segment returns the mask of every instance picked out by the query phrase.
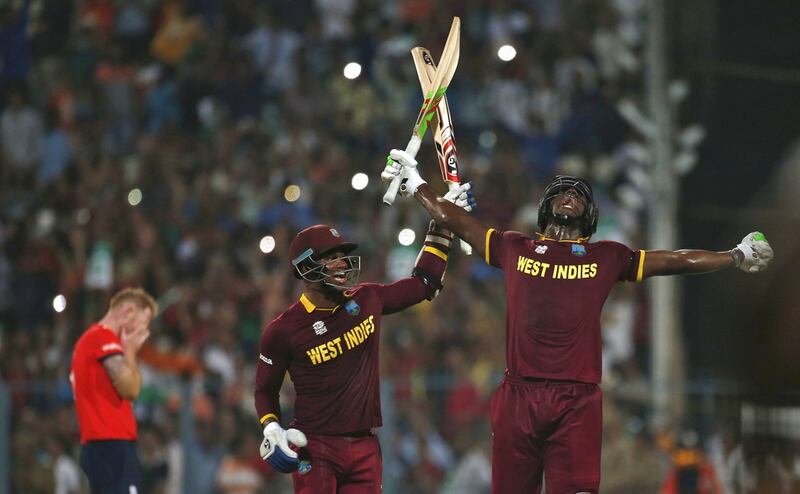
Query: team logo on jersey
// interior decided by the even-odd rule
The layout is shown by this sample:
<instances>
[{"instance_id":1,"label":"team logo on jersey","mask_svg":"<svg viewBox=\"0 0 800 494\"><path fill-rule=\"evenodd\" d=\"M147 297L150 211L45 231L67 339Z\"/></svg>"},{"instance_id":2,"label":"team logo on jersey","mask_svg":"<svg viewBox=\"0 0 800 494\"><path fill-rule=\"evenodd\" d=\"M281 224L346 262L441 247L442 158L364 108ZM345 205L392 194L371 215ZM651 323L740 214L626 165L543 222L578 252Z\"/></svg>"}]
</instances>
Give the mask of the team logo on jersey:
<instances>
[{"instance_id":1,"label":"team logo on jersey","mask_svg":"<svg viewBox=\"0 0 800 494\"><path fill-rule=\"evenodd\" d=\"M353 315L358 315L360 312L360 306L352 299L345 303L344 308L347 313Z\"/></svg>"},{"instance_id":2,"label":"team logo on jersey","mask_svg":"<svg viewBox=\"0 0 800 494\"><path fill-rule=\"evenodd\" d=\"M339 232L336 229L332 228L331 227L330 231L333 236L339 238L340 236Z\"/></svg>"},{"instance_id":3,"label":"team logo on jersey","mask_svg":"<svg viewBox=\"0 0 800 494\"><path fill-rule=\"evenodd\" d=\"M540 254L544 254L548 250L548 246L546 245L538 245L535 249L535 253Z\"/></svg>"},{"instance_id":4,"label":"team logo on jersey","mask_svg":"<svg viewBox=\"0 0 800 494\"><path fill-rule=\"evenodd\" d=\"M576 256L585 256L586 254L586 249L584 245L578 244L573 244L572 247L572 254Z\"/></svg>"},{"instance_id":5,"label":"team logo on jersey","mask_svg":"<svg viewBox=\"0 0 800 494\"><path fill-rule=\"evenodd\" d=\"M321 335L327 332L328 330L323 321L316 321L312 326L316 335Z\"/></svg>"},{"instance_id":6,"label":"team logo on jersey","mask_svg":"<svg viewBox=\"0 0 800 494\"><path fill-rule=\"evenodd\" d=\"M306 460L301 460L299 463L298 468L298 472L301 476L306 474L311 470L312 466L310 462Z\"/></svg>"}]
</instances>

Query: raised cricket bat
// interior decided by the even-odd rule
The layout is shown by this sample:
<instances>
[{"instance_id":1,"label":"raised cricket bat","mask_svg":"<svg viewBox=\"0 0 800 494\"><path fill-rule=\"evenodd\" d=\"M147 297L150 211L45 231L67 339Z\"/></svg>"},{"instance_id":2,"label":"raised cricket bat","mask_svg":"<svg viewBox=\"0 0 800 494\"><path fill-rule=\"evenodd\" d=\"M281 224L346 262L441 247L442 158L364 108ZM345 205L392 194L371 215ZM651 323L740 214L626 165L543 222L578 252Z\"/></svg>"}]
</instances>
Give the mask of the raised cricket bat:
<instances>
[{"instance_id":1,"label":"raised cricket bat","mask_svg":"<svg viewBox=\"0 0 800 494\"><path fill-rule=\"evenodd\" d=\"M454 134L447 96L444 94L436 110L437 119L433 136L442 179L447 185L450 190L457 188L461 181L459 163ZM427 94L431 83L436 72L436 66L428 50L422 47L415 47L411 51L423 94ZM471 246L462 239L461 244L462 251L470 256L472 252Z\"/></svg>"},{"instance_id":2,"label":"raised cricket bat","mask_svg":"<svg viewBox=\"0 0 800 494\"><path fill-rule=\"evenodd\" d=\"M454 17L449 34L438 65L438 70L436 70L415 123L411 138L404 150L412 156L416 156L421 144L422 139L451 80L458 65L460 46L460 17ZM397 176L390 184L383 198L384 204L391 205L394 201L400 185L401 179Z\"/></svg>"}]
</instances>

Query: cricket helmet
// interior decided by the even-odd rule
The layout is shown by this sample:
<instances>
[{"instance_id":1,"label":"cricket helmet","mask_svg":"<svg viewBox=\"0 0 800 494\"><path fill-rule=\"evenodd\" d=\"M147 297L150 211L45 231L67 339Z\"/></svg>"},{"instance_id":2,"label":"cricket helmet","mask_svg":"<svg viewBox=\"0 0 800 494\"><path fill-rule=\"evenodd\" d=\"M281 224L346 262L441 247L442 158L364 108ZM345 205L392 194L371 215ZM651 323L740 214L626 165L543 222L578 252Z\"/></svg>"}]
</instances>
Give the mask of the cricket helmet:
<instances>
[{"instance_id":1,"label":"cricket helmet","mask_svg":"<svg viewBox=\"0 0 800 494\"><path fill-rule=\"evenodd\" d=\"M539 202L538 211L538 225L542 233L553 219L561 222L568 222L569 218L555 215L552 211L552 200L561 193L571 189L576 191L586 200L586 207L581 218L576 219L580 224L583 236L589 237L596 231L599 213L599 209L594 202L591 184L587 180L577 177L565 175L557 175L547 186Z\"/></svg>"},{"instance_id":2,"label":"cricket helmet","mask_svg":"<svg viewBox=\"0 0 800 494\"><path fill-rule=\"evenodd\" d=\"M344 276L347 281L354 280L360 273L360 256L354 256L346 255L358 248L358 244L346 241L336 229L326 225L319 224L307 228L296 234L289 247L289 257L293 273L296 277L313 283L320 282L339 288L348 288L349 286L333 283L328 279L337 276ZM335 251L340 251L344 254L342 258L347 262L347 269L334 273L329 273L324 264L318 261Z\"/></svg>"}]
</instances>

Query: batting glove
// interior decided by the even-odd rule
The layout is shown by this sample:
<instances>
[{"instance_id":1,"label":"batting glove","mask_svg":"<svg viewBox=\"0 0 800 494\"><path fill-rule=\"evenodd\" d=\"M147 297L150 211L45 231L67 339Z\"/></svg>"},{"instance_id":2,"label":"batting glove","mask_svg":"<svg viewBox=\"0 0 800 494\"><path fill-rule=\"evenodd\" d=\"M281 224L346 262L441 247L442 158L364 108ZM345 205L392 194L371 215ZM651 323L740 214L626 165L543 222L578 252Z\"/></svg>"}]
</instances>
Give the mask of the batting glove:
<instances>
[{"instance_id":1,"label":"batting glove","mask_svg":"<svg viewBox=\"0 0 800 494\"><path fill-rule=\"evenodd\" d=\"M305 447L307 444L307 439L304 433L296 429L292 428L284 430L278 422L271 422L264 428L263 432L264 438L260 446L260 453L262 458L266 461L276 470L282 473L290 473L297 470L299 463L298 454L289 447L289 443L297 447Z\"/></svg>"},{"instance_id":2,"label":"batting glove","mask_svg":"<svg viewBox=\"0 0 800 494\"><path fill-rule=\"evenodd\" d=\"M472 211L477 205L474 195L472 191L471 183L463 183L444 194L444 199L445 199L468 212Z\"/></svg>"},{"instance_id":3,"label":"batting glove","mask_svg":"<svg viewBox=\"0 0 800 494\"><path fill-rule=\"evenodd\" d=\"M381 177L386 183L390 182L395 176L399 176L402 181L400 187L400 194L404 196L413 196L419 186L428 182L421 178L417 169L417 161L408 153L402 150L392 149L387 159L387 164Z\"/></svg>"},{"instance_id":4,"label":"batting glove","mask_svg":"<svg viewBox=\"0 0 800 494\"><path fill-rule=\"evenodd\" d=\"M734 259L738 268L749 273L756 273L765 270L772 259L774 255L771 247L763 233L757 231L751 233L744 237L741 243L737 245L734 251Z\"/></svg>"}]
</instances>

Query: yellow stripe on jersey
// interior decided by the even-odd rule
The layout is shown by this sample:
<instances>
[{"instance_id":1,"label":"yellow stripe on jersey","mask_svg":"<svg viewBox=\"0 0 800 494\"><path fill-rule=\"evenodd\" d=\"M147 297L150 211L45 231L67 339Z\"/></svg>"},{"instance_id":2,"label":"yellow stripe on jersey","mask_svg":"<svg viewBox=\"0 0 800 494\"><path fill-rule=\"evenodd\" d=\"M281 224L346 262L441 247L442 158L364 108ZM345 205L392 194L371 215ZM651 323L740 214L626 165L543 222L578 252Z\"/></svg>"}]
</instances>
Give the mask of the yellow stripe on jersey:
<instances>
[{"instance_id":1,"label":"yellow stripe on jersey","mask_svg":"<svg viewBox=\"0 0 800 494\"><path fill-rule=\"evenodd\" d=\"M642 281L643 277L643 269L646 251L642 250L640 252L640 257L638 265L637 276L636 281L638 282Z\"/></svg>"},{"instance_id":2,"label":"yellow stripe on jersey","mask_svg":"<svg viewBox=\"0 0 800 494\"><path fill-rule=\"evenodd\" d=\"M340 306L338 305L332 308L319 308L307 297L305 293L303 293L300 298L300 302L304 307L307 313L311 313L316 310L329 311L333 312Z\"/></svg>"},{"instance_id":3,"label":"yellow stripe on jersey","mask_svg":"<svg viewBox=\"0 0 800 494\"><path fill-rule=\"evenodd\" d=\"M304 307L307 312L310 313L314 311L316 307L314 303L309 300L305 293L303 293L300 298L300 302Z\"/></svg>"},{"instance_id":4,"label":"yellow stripe on jersey","mask_svg":"<svg viewBox=\"0 0 800 494\"><path fill-rule=\"evenodd\" d=\"M275 420L276 421L278 421L278 416L272 413L269 413L260 418L260 423L262 424L271 418Z\"/></svg>"},{"instance_id":5,"label":"yellow stripe on jersey","mask_svg":"<svg viewBox=\"0 0 800 494\"><path fill-rule=\"evenodd\" d=\"M560 242L575 243L579 243L588 242L590 237L581 237L575 240L567 239L561 240L557 240L553 238L546 237L544 234L536 232L536 234L539 238L539 240L544 240Z\"/></svg>"},{"instance_id":6,"label":"yellow stripe on jersey","mask_svg":"<svg viewBox=\"0 0 800 494\"><path fill-rule=\"evenodd\" d=\"M489 250L490 242L490 237L492 232L495 231L493 228L489 228L486 233L485 242L485 262L490 265L490 248Z\"/></svg>"},{"instance_id":7,"label":"yellow stripe on jersey","mask_svg":"<svg viewBox=\"0 0 800 494\"><path fill-rule=\"evenodd\" d=\"M442 251L434 247L430 246L425 246L423 249L424 252L428 252L440 258L445 261L447 261L448 256Z\"/></svg>"}]
</instances>

